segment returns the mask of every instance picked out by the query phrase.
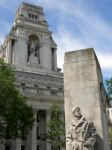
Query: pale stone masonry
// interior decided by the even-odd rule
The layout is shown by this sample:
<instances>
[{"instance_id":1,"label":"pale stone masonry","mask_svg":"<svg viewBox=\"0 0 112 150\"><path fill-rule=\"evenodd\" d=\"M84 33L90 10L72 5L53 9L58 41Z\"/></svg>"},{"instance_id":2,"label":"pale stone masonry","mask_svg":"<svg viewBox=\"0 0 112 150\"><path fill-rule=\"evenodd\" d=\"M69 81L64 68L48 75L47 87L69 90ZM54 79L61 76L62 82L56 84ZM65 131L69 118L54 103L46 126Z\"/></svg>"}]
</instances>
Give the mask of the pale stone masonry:
<instances>
[{"instance_id":1,"label":"pale stone masonry","mask_svg":"<svg viewBox=\"0 0 112 150\"><path fill-rule=\"evenodd\" d=\"M16 71L16 83L17 87L21 92L24 95L28 97L27 103L34 108L35 116L35 123L33 128L30 132L26 140L22 141L19 139L12 141L8 140L6 146L0 144L0 150L51 150L51 145L45 140L42 139L48 129L47 125L51 117L49 111L54 101L59 101L60 106L62 110L62 114L64 112L63 101L63 74L59 72L59 70L57 67L57 46L52 37L52 33L53 32L49 31L47 22L44 16L43 8L41 7L26 3L22 3L17 11L13 25L10 32L5 39L2 45L2 49L0 55L0 57L3 57L8 64L9 62Z\"/></svg>"},{"instance_id":2,"label":"pale stone masonry","mask_svg":"<svg viewBox=\"0 0 112 150\"><path fill-rule=\"evenodd\" d=\"M14 141L9 140L6 145L0 145L0 150L52 150L52 146L47 141L43 140L43 135L49 130L47 125L51 117L49 111L54 101L58 101L62 110L62 114L64 111L64 105L63 74L57 66L57 46L52 37L52 32L48 28L48 24L45 18L44 12L42 7L26 3L23 2L18 9L15 17L13 25L9 33L6 37L0 49L0 56L15 69L16 73L16 83L17 87L23 95L27 96L28 100L27 101L28 105L31 105L34 109L35 115L34 113L35 120L34 127L30 132L26 140L24 141L17 139ZM66 110L65 108L66 120L66 128L68 127L71 120L71 112L72 106L77 105L81 108L83 114L89 119L93 121L96 126L98 134L101 138L100 143L96 144L103 150L109 150L107 143L108 143L107 132L106 116L105 112L106 98L103 87L102 80L101 71L97 60L93 50L91 48L86 50L66 53L64 69L65 73L65 102ZM99 150L97 147L95 150ZM102 146L104 143L104 147Z\"/></svg>"},{"instance_id":3,"label":"pale stone masonry","mask_svg":"<svg viewBox=\"0 0 112 150\"><path fill-rule=\"evenodd\" d=\"M48 30L48 26L47 22L44 17L44 14L43 9L44 8L33 5L25 3L22 3L18 10L16 14L14 23L10 32L7 36L2 46L2 47L4 50L6 62L13 64L21 68L29 68L34 67L39 68L43 68L47 70L52 70L57 71L57 47L52 37L52 32ZM31 51L31 47L33 44L33 47L36 41L37 50L38 52L37 56L38 58L33 57L33 59L29 53Z\"/></svg>"},{"instance_id":4,"label":"pale stone masonry","mask_svg":"<svg viewBox=\"0 0 112 150\"><path fill-rule=\"evenodd\" d=\"M97 135L97 139L95 145L95 150L110 150L109 142L108 127L107 115L106 113L107 103L106 94L103 85L103 81L100 66L94 51L93 49L84 49L82 50L69 52L65 53L64 66L64 92L65 112L65 119L66 131L68 130L72 120L73 115L72 114L72 108L76 106L80 107L82 113L86 118L94 123L96 130ZM66 150L70 150L68 147L68 143L66 149Z\"/></svg>"}]
</instances>

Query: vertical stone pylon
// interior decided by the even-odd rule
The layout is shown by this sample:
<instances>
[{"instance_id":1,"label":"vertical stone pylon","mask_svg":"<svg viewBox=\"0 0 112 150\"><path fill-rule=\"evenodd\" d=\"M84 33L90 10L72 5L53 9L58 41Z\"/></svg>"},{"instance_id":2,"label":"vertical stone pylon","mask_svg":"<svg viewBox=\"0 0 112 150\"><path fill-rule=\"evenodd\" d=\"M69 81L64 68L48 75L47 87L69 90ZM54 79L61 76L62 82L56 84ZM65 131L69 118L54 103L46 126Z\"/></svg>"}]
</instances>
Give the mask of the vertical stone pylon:
<instances>
[{"instance_id":1,"label":"vertical stone pylon","mask_svg":"<svg viewBox=\"0 0 112 150\"><path fill-rule=\"evenodd\" d=\"M94 51L91 47L90 49L86 49L75 51L73 51L65 53L64 68L64 91L65 111L65 121L66 131L68 129L73 118L72 111L72 107L76 106L80 107L83 115L89 120L93 122L95 126L97 134L97 139L94 148L96 150L110 150L108 131L108 125L106 113L106 102L107 102L106 98L106 94L103 85L103 81L100 66ZM68 145L66 145L66 150L70 150Z\"/></svg>"}]
</instances>

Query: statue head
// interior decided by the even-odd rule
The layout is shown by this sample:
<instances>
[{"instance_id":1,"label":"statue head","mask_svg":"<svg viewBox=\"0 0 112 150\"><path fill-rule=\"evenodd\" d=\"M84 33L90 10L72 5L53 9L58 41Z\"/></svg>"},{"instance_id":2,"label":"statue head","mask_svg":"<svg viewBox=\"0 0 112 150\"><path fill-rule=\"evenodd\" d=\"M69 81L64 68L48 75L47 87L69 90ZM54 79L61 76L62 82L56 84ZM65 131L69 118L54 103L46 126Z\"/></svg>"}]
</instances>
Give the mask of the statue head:
<instances>
[{"instance_id":1,"label":"statue head","mask_svg":"<svg viewBox=\"0 0 112 150\"><path fill-rule=\"evenodd\" d=\"M72 112L75 117L77 117L77 118L82 116L81 113L80 108L76 106L77 107L74 107L72 108Z\"/></svg>"}]
</instances>

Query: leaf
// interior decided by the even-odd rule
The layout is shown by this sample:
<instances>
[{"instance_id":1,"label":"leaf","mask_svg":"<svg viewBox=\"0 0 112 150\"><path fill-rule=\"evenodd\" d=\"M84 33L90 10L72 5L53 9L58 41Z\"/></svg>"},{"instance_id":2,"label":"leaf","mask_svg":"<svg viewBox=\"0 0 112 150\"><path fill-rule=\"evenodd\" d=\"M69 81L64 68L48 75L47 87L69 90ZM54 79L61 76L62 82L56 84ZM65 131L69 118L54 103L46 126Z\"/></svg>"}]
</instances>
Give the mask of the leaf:
<instances>
[{"instance_id":1,"label":"leaf","mask_svg":"<svg viewBox=\"0 0 112 150\"><path fill-rule=\"evenodd\" d=\"M0 139L14 139L23 137L23 132L25 138L26 136L31 128L32 128L34 120L34 116L32 107L28 106L26 103L26 98L21 95L17 88L15 84L15 73L14 71L9 64L7 64L2 60L0 58Z\"/></svg>"},{"instance_id":2,"label":"leaf","mask_svg":"<svg viewBox=\"0 0 112 150\"><path fill-rule=\"evenodd\" d=\"M46 135L46 137L48 140L52 145L54 150L56 149L57 150L60 148L58 147L64 147L65 145L65 131L64 122L64 118L62 118L61 110L58 103L53 103L53 104L50 110L51 119L48 124L48 127L49 129Z\"/></svg>"}]
</instances>

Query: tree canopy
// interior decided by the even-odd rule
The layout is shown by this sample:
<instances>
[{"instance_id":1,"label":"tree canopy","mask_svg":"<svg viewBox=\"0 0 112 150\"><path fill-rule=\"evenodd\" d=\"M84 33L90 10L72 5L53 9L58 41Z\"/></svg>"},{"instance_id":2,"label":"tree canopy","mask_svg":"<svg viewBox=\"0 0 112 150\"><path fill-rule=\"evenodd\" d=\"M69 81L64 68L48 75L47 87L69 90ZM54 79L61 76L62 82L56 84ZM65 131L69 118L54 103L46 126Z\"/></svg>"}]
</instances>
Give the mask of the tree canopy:
<instances>
[{"instance_id":1,"label":"tree canopy","mask_svg":"<svg viewBox=\"0 0 112 150\"><path fill-rule=\"evenodd\" d=\"M107 92L109 100L112 100L112 78L108 79L110 80L106 80L106 84Z\"/></svg>"},{"instance_id":2,"label":"tree canopy","mask_svg":"<svg viewBox=\"0 0 112 150\"><path fill-rule=\"evenodd\" d=\"M26 103L26 97L22 96L17 88L15 84L15 73L14 71L9 64L7 64L2 60L0 58L0 139L12 139L21 138L25 138L28 133L28 131L32 128L34 120L33 110L32 107L28 106Z\"/></svg>"},{"instance_id":3,"label":"tree canopy","mask_svg":"<svg viewBox=\"0 0 112 150\"><path fill-rule=\"evenodd\" d=\"M108 79L110 80L106 80L106 87L108 98L110 105L111 107L112 103L112 78ZM109 131L109 135L111 144L112 144L112 124L110 123Z\"/></svg>"},{"instance_id":4,"label":"tree canopy","mask_svg":"<svg viewBox=\"0 0 112 150\"><path fill-rule=\"evenodd\" d=\"M50 110L51 119L48 124L49 129L47 133L47 138L48 140L51 144L53 148L53 150L59 150L60 148L65 146L65 132L64 119L64 115L62 119L62 113L60 108L58 104L59 103L53 103L53 104Z\"/></svg>"}]
</instances>

